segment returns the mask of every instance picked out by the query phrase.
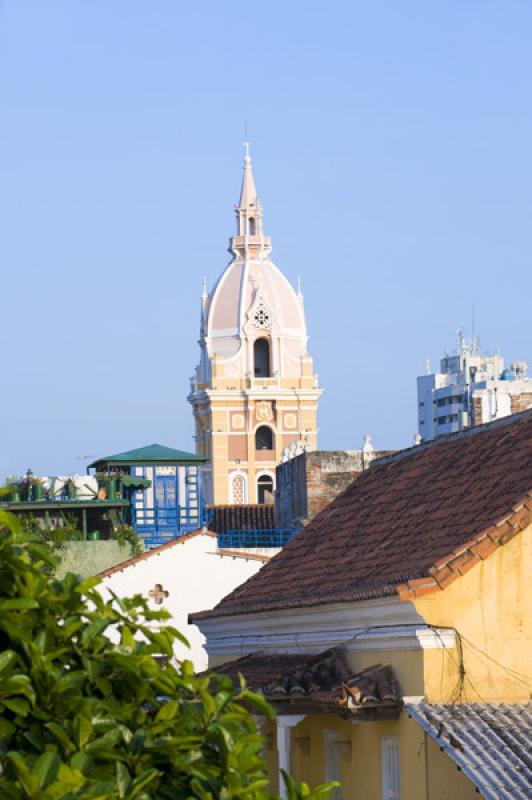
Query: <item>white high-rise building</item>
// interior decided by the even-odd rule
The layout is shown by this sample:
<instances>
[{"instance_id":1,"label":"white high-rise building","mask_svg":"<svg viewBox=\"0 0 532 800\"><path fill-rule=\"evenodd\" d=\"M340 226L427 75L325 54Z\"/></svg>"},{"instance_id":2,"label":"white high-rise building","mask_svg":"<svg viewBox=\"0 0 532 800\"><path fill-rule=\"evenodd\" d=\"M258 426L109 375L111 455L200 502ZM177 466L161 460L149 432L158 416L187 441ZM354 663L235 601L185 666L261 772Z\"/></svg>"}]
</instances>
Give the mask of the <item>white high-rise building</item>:
<instances>
[{"instance_id":1,"label":"white high-rise building","mask_svg":"<svg viewBox=\"0 0 532 800\"><path fill-rule=\"evenodd\" d=\"M459 336L459 353L451 355L446 353L440 362L440 371L432 374L428 365L427 374L417 377L418 414L418 430L423 440L430 440L442 435L459 431L467 427L491 421L532 407L532 380L526 376L528 365L523 361L513 362L508 369L504 367L504 359L498 352L492 355L482 354L476 337L469 343L460 331Z\"/></svg>"}]
</instances>

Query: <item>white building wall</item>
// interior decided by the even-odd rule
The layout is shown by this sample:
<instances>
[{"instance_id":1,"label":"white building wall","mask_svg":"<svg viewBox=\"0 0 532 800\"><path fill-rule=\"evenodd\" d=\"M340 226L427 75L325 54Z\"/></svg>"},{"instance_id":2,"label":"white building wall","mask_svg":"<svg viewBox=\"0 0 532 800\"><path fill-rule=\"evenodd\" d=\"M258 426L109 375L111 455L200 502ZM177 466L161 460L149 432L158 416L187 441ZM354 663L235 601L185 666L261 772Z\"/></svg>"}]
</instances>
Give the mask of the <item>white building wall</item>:
<instances>
[{"instance_id":1,"label":"white building wall","mask_svg":"<svg viewBox=\"0 0 532 800\"><path fill-rule=\"evenodd\" d=\"M190 659L199 672L207 667L207 656L204 646L205 638L196 626L187 624L189 613L211 609L224 597L258 571L265 563L264 558L251 554L226 554L222 551L218 551L216 538L213 534L198 532L157 549L115 567L102 574L102 583L98 588L106 599L110 599L109 589L122 598L139 594L149 600L150 606L156 610L165 609L171 614L170 624L178 629L189 641L190 649L179 643L175 646L175 655L178 660ZM148 596L157 583L170 593L159 606Z\"/></svg>"}]
</instances>

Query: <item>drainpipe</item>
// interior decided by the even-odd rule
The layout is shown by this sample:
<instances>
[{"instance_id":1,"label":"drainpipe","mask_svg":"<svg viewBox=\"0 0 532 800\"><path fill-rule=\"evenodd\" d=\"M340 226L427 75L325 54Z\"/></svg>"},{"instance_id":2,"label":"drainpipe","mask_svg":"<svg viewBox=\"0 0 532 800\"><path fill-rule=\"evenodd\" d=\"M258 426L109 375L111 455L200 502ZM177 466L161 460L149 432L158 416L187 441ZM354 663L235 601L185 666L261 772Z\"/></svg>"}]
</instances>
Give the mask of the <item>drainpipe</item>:
<instances>
[{"instance_id":1,"label":"drainpipe","mask_svg":"<svg viewBox=\"0 0 532 800\"><path fill-rule=\"evenodd\" d=\"M279 778L279 794L282 800L287 800L287 796L286 789L282 775L281 769L290 774L291 729L304 719L305 715L285 715L277 717L276 723L277 725L277 744L278 756Z\"/></svg>"}]
</instances>

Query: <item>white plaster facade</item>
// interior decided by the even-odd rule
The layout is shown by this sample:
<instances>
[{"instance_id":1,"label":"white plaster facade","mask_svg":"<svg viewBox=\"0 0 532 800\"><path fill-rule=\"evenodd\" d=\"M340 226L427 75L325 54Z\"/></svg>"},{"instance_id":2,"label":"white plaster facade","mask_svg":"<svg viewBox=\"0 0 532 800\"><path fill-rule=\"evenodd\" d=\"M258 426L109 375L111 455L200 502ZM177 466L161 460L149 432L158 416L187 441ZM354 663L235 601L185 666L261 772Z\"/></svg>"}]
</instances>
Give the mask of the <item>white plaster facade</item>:
<instances>
[{"instance_id":1,"label":"white plaster facade","mask_svg":"<svg viewBox=\"0 0 532 800\"><path fill-rule=\"evenodd\" d=\"M190 659L196 670L201 671L207 667L207 654L204 646L205 638L196 625L188 623L188 613L211 609L224 597L258 571L270 557L258 553L226 551L218 548L216 534L203 530L199 530L109 569L99 575L103 580L98 588L104 597L110 599L109 589L121 598L139 594L146 598L154 609L165 609L172 615L169 623L178 629L190 642L190 650L180 643L176 643L175 656L178 660ZM157 584L162 588L160 593L156 590ZM161 602L156 602L157 595Z\"/></svg>"}]
</instances>

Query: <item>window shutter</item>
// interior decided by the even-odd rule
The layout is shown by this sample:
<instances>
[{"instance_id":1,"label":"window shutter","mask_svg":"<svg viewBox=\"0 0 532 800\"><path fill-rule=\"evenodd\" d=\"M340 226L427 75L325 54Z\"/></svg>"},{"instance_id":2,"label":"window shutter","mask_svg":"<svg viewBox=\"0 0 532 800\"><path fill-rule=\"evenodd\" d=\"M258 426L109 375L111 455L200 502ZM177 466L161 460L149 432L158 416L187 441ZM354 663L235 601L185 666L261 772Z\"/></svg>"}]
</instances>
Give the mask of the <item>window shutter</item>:
<instances>
[{"instance_id":1,"label":"window shutter","mask_svg":"<svg viewBox=\"0 0 532 800\"><path fill-rule=\"evenodd\" d=\"M381 739L381 771L382 793L382 800L400 800L400 773L399 750L399 736L383 736Z\"/></svg>"}]
</instances>

